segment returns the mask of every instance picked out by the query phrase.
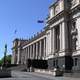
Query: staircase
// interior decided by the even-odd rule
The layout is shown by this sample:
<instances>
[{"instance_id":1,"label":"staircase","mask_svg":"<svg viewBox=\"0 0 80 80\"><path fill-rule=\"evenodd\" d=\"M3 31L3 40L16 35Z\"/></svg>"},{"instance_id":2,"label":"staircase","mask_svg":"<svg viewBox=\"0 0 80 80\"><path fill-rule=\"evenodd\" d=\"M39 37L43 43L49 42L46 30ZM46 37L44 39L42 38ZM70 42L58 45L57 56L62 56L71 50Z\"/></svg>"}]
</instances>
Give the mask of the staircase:
<instances>
[{"instance_id":1,"label":"staircase","mask_svg":"<svg viewBox=\"0 0 80 80\"><path fill-rule=\"evenodd\" d=\"M75 72L66 73L65 72L63 76L68 77L79 78L80 78L80 71L73 71Z\"/></svg>"},{"instance_id":2,"label":"staircase","mask_svg":"<svg viewBox=\"0 0 80 80\"><path fill-rule=\"evenodd\" d=\"M27 71L27 69L26 65L20 65L16 66L8 68L9 70L16 71Z\"/></svg>"}]
</instances>

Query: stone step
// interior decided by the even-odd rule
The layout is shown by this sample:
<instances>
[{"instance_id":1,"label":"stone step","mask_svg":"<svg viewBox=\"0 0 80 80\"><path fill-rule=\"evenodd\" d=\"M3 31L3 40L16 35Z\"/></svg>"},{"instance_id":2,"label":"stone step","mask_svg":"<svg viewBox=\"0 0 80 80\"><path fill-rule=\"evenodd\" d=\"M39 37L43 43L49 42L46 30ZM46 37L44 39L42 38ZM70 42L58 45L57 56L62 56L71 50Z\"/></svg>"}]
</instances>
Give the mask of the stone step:
<instances>
[{"instance_id":1,"label":"stone step","mask_svg":"<svg viewBox=\"0 0 80 80\"><path fill-rule=\"evenodd\" d=\"M13 67L9 68L9 70L13 70L20 71L26 70L26 66L24 65L20 65Z\"/></svg>"},{"instance_id":2,"label":"stone step","mask_svg":"<svg viewBox=\"0 0 80 80\"><path fill-rule=\"evenodd\" d=\"M0 69L0 78L12 77L11 76L11 71L6 69Z\"/></svg>"},{"instance_id":3,"label":"stone step","mask_svg":"<svg viewBox=\"0 0 80 80\"><path fill-rule=\"evenodd\" d=\"M69 73L64 73L63 77L64 76L65 77L69 77L80 78L80 72L73 72Z\"/></svg>"}]
</instances>

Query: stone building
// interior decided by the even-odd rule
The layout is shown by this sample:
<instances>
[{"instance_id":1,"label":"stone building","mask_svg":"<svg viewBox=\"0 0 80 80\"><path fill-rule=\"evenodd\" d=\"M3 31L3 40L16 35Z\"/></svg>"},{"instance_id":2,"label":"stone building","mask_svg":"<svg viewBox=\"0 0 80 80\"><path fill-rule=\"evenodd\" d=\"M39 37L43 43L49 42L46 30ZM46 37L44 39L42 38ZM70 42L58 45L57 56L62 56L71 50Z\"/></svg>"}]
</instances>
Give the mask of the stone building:
<instances>
[{"instance_id":1,"label":"stone building","mask_svg":"<svg viewBox=\"0 0 80 80\"><path fill-rule=\"evenodd\" d=\"M49 15L47 19L46 20L46 24L44 28L44 31L43 31L32 38L26 42L27 43L22 46L22 53L18 53L17 51L17 54L21 54L22 56L20 57L21 63L22 65L22 63L27 64L27 59L38 59L47 60L48 62L48 67L49 69L53 69L55 67L59 67L60 69L71 70L80 70L80 0L57 0L56 2L52 4L49 8ZM16 63L18 63L19 59L16 60L18 60ZM14 57L15 60L17 59L16 58ZM15 55L15 51L14 54ZM14 61L12 61L14 62L16 62Z\"/></svg>"},{"instance_id":2,"label":"stone building","mask_svg":"<svg viewBox=\"0 0 80 80\"><path fill-rule=\"evenodd\" d=\"M22 51L22 49L23 45L29 40L25 40L16 38L13 42L12 53L13 53L12 56L12 62L10 63L15 64L21 64Z\"/></svg>"}]
</instances>

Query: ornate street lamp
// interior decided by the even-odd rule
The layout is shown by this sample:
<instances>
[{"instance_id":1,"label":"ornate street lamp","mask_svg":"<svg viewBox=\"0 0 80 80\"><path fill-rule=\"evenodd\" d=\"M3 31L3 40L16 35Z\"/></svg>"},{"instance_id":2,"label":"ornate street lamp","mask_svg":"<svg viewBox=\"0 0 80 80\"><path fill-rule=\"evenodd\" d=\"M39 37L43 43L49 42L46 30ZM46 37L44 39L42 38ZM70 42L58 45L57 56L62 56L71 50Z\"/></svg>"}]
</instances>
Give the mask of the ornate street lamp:
<instances>
[{"instance_id":1,"label":"ornate street lamp","mask_svg":"<svg viewBox=\"0 0 80 80\"><path fill-rule=\"evenodd\" d=\"M6 63L6 58L7 48L7 44L5 44L5 48L4 55L4 67Z\"/></svg>"}]
</instances>

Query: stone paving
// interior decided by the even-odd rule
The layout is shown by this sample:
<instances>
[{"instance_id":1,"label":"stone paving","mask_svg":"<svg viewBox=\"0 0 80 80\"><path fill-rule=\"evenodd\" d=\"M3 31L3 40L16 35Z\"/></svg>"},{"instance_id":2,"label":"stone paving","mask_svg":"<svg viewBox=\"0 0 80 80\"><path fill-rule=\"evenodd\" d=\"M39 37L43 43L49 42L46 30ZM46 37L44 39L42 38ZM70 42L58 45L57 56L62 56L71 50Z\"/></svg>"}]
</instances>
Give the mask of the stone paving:
<instances>
[{"instance_id":1,"label":"stone paving","mask_svg":"<svg viewBox=\"0 0 80 80\"><path fill-rule=\"evenodd\" d=\"M12 71L12 77L10 78L0 78L0 80L80 80L80 78L76 78L68 77L54 77L53 75L49 74L38 73L32 72L33 73L28 72L24 72Z\"/></svg>"}]
</instances>

